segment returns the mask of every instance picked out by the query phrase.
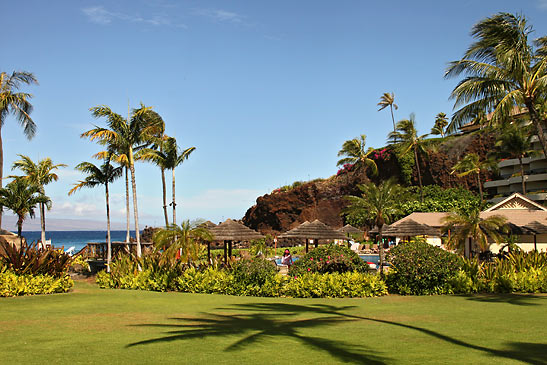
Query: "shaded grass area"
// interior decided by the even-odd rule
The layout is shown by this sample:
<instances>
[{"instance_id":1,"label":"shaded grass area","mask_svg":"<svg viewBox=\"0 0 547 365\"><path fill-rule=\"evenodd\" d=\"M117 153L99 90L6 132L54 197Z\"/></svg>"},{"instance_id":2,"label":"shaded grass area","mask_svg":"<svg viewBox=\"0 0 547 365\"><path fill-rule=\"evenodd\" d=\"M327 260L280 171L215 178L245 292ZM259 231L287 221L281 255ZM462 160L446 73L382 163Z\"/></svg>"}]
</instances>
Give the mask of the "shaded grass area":
<instances>
[{"instance_id":1,"label":"shaded grass area","mask_svg":"<svg viewBox=\"0 0 547 365\"><path fill-rule=\"evenodd\" d=\"M365 363L374 364L397 363L516 363L547 364L547 295L498 295L410 297L392 296L362 299L307 299L239 297L199 294L169 293L99 289L93 284L77 281L74 291L68 294L0 299L0 363L164 363L168 362L197 363L300 363L304 364L331 363Z\"/></svg>"}]
</instances>

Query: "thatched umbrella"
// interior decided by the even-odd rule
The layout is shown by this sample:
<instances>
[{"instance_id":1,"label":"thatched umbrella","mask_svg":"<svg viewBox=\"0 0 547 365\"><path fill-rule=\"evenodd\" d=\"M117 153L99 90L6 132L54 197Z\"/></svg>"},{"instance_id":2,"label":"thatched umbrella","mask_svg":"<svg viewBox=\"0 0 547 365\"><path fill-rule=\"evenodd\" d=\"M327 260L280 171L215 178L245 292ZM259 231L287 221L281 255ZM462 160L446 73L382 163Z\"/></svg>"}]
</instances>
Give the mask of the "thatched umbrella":
<instances>
[{"instance_id":1,"label":"thatched umbrella","mask_svg":"<svg viewBox=\"0 0 547 365\"><path fill-rule=\"evenodd\" d=\"M406 237L420 236L425 235L440 236L441 234L440 229L427 225L419 223L411 219L409 219L395 225L392 225L383 231L383 235L389 236Z\"/></svg>"},{"instance_id":2,"label":"thatched umbrella","mask_svg":"<svg viewBox=\"0 0 547 365\"><path fill-rule=\"evenodd\" d=\"M234 221L228 218L226 221L216 226L209 229L210 233L212 234L215 241L223 241L224 245L224 256L225 264L227 261L227 257L232 255L232 241L248 241L256 239L264 238L264 236L240 223ZM210 261L210 242L208 245L208 258ZM229 253L227 251L229 246Z\"/></svg>"},{"instance_id":3,"label":"thatched umbrella","mask_svg":"<svg viewBox=\"0 0 547 365\"><path fill-rule=\"evenodd\" d=\"M299 226L291 230L286 232L279 236L279 238L302 238L306 239L306 254L309 250L309 240L311 239L315 240L315 247L317 247L317 240L322 239L346 239L345 235L341 232L335 230L318 220L311 222L305 222Z\"/></svg>"},{"instance_id":4,"label":"thatched umbrella","mask_svg":"<svg viewBox=\"0 0 547 365\"><path fill-rule=\"evenodd\" d=\"M206 221L200 224L199 226L202 227L209 229L210 229L217 226L217 225L209 220L207 221Z\"/></svg>"},{"instance_id":5,"label":"thatched umbrella","mask_svg":"<svg viewBox=\"0 0 547 365\"><path fill-rule=\"evenodd\" d=\"M348 239L348 247L349 249L350 245L349 239L352 233L353 234L358 234L360 235L364 233L363 231L349 224L346 224L345 226L337 230L346 234Z\"/></svg>"}]
</instances>

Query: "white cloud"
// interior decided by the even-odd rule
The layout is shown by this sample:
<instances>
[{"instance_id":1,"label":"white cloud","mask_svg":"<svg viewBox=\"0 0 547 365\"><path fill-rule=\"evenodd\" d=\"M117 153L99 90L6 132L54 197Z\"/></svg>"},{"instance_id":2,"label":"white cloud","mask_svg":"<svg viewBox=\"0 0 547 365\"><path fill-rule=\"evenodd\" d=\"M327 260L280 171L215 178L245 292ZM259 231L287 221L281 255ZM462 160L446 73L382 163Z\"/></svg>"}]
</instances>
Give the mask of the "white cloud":
<instances>
[{"instance_id":1,"label":"white cloud","mask_svg":"<svg viewBox=\"0 0 547 365\"><path fill-rule=\"evenodd\" d=\"M246 17L237 13L220 9L195 9L194 14L202 16L208 17L216 21L223 22L242 23L245 18Z\"/></svg>"},{"instance_id":2,"label":"white cloud","mask_svg":"<svg viewBox=\"0 0 547 365\"><path fill-rule=\"evenodd\" d=\"M173 23L167 15L157 15L147 18L136 15L110 11L102 6L91 7L83 8L82 11L91 22L104 25L109 24L116 20L135 23L142 23L157 26L172 26L185 28L185 25L177 23Z\"/></svg>"}]
</instances>

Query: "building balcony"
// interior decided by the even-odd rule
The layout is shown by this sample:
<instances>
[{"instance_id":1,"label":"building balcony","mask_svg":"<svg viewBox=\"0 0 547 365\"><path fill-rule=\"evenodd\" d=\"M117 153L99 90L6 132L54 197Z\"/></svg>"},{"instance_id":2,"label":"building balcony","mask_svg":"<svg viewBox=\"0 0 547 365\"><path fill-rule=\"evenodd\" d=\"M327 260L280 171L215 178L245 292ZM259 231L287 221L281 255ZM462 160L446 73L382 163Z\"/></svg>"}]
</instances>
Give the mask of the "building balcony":
<instances>
[{"instance_id":1,"label":"building balcony","mask_svg":"<svg viewBox=\"0 0 547 365\"><path fill-rule=\"evenodd\" d=\"M522 182L522 177L520 176L510 177L510 178L492 181L485 182L483 186L486 189L496 187L504 186L508 186L514 184L518 184ZM539 173L541 174L525 175L524 177L526 182L545 181L547 188L547 173Z\"/></svg>"}]
</instances>

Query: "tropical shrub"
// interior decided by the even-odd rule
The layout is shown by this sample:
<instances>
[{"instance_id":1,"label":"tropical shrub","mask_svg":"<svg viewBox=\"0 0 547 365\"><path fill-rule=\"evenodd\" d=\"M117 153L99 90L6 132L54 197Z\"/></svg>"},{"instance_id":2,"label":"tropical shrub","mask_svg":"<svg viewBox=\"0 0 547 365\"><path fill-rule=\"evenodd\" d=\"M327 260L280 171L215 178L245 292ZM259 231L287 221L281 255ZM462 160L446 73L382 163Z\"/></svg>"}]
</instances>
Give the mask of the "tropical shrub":
<instances>
[{"instance_id":1,"label":"tropical shrub","mask_svg":"<svg viewBox=\"0 0 547 365\"><path fill-rule=\"evenodd\" d=\"M26 295L45 294L68 292L75 282L67 275L60 276L23 274L24 275L17 274L10 270L6 270L4 266L3 271L0 271L0 297L9 297Z\"/></svg>"},{"instance_id":2,"label":"tropical shrub","mask_svg":"<svg viewBox=\"0 0 547 365\"><path fill-rule=\"evenodd\" d=\"M19 248L6 242L0 242L0 260L9 270L18 275L47 275L57 277L64 276L68 270L72 260L70 256L61 250L49 249L38 249L23 243Z\"/></svg>"},{"instance_id":3,"label":"tropical shrub","mask_svg":"<svg viewBox=\"0 0 547 365\"><path fill-rule=\"evenodd\" d=\"M252 293L261 291L261 287L276 276L276 267L274 262L265 259L255 258L251 260L245 259L235 261L230 268L234 278L234 285L238 287L240 292L242 291Z\"/></svg>"},{"instance_id":4,"label":"tropical shrub","mask_svg":"<svg viewBox=\"0 0 547 365\"><path fill-rule=\"evenodd\" d=\"M368 270L368 265L354 252L345 246L341 246L330 244L329 245L321 246L311 251L302 257L293 264L290 269L291 276L297 276L308 272L315 273L331 273L335 272L342 273L352 271L364 272Z\"/></svg>"},{"instance_id":5,"label":"tropical shrub","mask_svg":"<svg viewBox=\"0 0 547 365\"><path fill-rule=\"evenodd\" d=\"M419 187L411 187L407 188L407 199L401 205L401 217L407 216L413 212L448 212L457 211L467 213L475 209L479 209L483 208L481 200L479 196L468 190L463 188L449 188L445 189L436 185L423 186L423 192L424 196L423 203L420 199Z\"/></svg>"},{"instance_id":6,"label":"tropical shrub","mask_svg":"<svg viewBox=\"0 0 547 365\"><path fill-rule=\"evenodd\" d=\"M377 275L369 273L353 272L335 273L329 273L321 274L316 272L314 273L308 273L290 278L283 287L282 292L283 296L302 298L310 298L315 297L319 298L366 297L381 296L387 294L387 287L383 280Z\"/></svg>"},{"instance_id":7,"label":"tropical shrub","mask_svg":"<svg viewBox=\"0 0 547 365\"><path fill-rule=\"evenodd\" d=\"M391 268L387 277L387 283L390 293L397 293L405 295L420 295L443 294L450 293L452 290L449 280L455 275L462 265L461 260L458 255L451 253L440 248L429 244L423 240L418 239L407 243L403 243L391 249L389 256L389 260L391 264Z\"/></svg>"}]
</instances>

